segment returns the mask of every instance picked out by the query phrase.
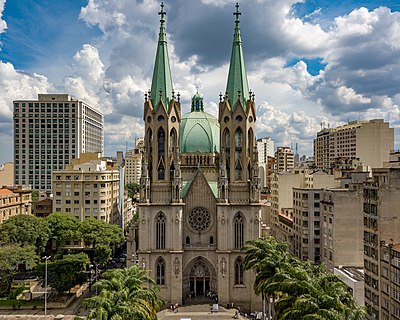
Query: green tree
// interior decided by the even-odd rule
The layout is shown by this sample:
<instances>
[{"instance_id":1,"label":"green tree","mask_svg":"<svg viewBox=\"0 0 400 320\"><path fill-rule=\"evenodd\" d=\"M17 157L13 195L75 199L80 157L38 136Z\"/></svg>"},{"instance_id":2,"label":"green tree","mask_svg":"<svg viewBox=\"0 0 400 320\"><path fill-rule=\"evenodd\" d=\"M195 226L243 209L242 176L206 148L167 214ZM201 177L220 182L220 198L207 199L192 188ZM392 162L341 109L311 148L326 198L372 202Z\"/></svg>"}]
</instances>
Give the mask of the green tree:
<instances>
[{"instance_id":1,"label":"green tree","mask_svg":"<svg viewBox=\"0 0 400 320\"><path fill-rule=\"evenodd\" d=\"M2 281L4 285L4 290L7 295L10 293L12 283L17 272L18 264L25 264L27 269L35 267L38 260L38 256L35 252L35 247L31 245L22 246L16 243L0 246L0 270Z\"/></svg>"},{"instance_id":2,"label":"green tree","mask_svg":"<svg viewBox=\"0 0 400 320\"><path fill-rule=\"evenodd\" d=\"M123 230L119 226L114 224L110 224L101 220L97 220L93 218L87 218L80 224L79 231L83 240L84 240L86 244L92 246L93 254L98 253L97 247L100 246L104 248L105 246L110 247L123 242L124 238ZM102 256L103 261L110 260L111 254L105 258Z\"/></svg>"},{"instance_id":3,"label":"green tree","mask_svg":"<svg viewBox=\"0 0 400 320\"><path fill-rule=\"evenodd\" d=\"M50 240L54 241L56 248L56 252L58 252L62 244L67 240L71 240L78 239L79 235L78 231L80 222L75 218L69 215L58 212L54 212L46 218L49 228L51 232L51 236Z\"/></svg>"},{"instance_id":4,"label":"green tree","mask_svg":"<svg viewBox=\"0 0 400 320\"><path fill-rule=\"evenodd\" d=\"M55 262L47 261L48 279L48 285L56 290L60 294L67 292L73 287L78 284L81 284L85 282L87 278L85 273L83 272L90 261L87 255L83 253L76 254L66 255L61 259L53 261ZM45 263L42 263L37 266L36 271L37 274L42 280L43 283L45 279Z\"/></svg>"},{"instance_id":5,"label":"green tree","mask_svg":"<svg viewBox=\"0 0 400 320\"><path fill-rule=\"evenodd\" d=\"M39 191L35 190L33 191L32 192L32 202L34 202L34 203L39 201Z\"/></svg>"},{"instance_id":6,"label":"green tree","mask_svg":"<svg viewBox=\"0 0 400 320\"><path fill-rule=\"evenodd\" d=\"M152 320L156 318L156 314L164 303L158 296L159 288L145 270L143 270L136 266L130 268L110 270L104 273L105 279L99 280L94 286L101 290L99 295L84 300L83 305L90 311L86 319L95 319L100 320L113 319L126 320L130 319L145 320Z\"/></svg>"},{"instance_id":7,"label":"green tree","mask_svg":"<svg viewBox=\"0 0 400 320\"><path fill-rule=\"evenodd\" d=\"M133 199L136 193L139 192L140 188L139 184L135 183L128 183L130 184L126 184L125 187L128 191L128 196Z\"/></svg>"},{"instance_id":8,"label":"green tree","mask_svg":"<svg viewBox=\"0 0 400 320\"><path fill-rule=\"evenodd\" d=\"M46 219L36 217L32 215L17 215L10 218L4 223L0 225L0 236L1 242L7 244L14 243L18 243L22 245L35 245L37 253L42 253L49 239L50 235L50 230L47 223Z\"/></svg>"}]
</instances>

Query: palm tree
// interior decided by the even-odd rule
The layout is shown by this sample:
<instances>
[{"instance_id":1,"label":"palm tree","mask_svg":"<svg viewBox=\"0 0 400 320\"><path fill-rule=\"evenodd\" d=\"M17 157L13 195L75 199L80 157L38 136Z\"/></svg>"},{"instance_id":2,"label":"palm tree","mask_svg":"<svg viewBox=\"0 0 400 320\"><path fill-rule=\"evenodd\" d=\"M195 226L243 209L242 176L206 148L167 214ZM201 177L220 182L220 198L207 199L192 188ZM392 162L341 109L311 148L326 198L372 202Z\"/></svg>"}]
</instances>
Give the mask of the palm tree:
<instances>
[{"instance_id":1,"label":"palm tree","mask_svg":"<svg viewBox=\"0 0 400 320\"><path fill-rule=\"evenodd\" d=\"M164 303L157 295L159 288L144 269L143 270L136 266L133 267L124 269L116 269L110 270L104 273L105 279L98 281L94 286L101 290L99 295L84 300L83 304L90 309L87 319L91 319L106 320L110 319L115 320L136 319L141 320L154 320L157 312Z\"/></svg>"},{"instance_id":2,"label":"palm tree","mask_svg":"<svg viewBox=\"0 0 400 320\"><path fill-rule=\"evenodd\" d=\"M248 241L242 250L246 255L244 261L244 270L253 269L256 273L256 277L254 285L254 290L257 295L261 294L263 303L263 318L265 313L264 306L264 299L267 298L268 306L269 318L272 318L271 296L274 299L276 292L272 290L267 290L270 281L277 272L278 270L285 269L286 264L291 262L291 258L288 254L288 246L286 243L278 242L274 237L265 237L258 239Z\"/></svg>"}]
</instances>

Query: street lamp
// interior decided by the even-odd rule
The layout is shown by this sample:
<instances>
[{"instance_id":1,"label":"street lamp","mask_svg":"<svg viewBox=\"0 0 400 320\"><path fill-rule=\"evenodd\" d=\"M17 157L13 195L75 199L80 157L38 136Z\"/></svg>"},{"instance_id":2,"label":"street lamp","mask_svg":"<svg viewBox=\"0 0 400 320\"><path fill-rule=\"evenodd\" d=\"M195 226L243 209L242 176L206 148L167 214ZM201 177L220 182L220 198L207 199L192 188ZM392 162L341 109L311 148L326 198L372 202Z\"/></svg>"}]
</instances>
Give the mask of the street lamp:
<instances>
[{"instance_id":1,"label":"street lamp","mask_svg":"<svg viewBox=\"0 0 400 320\"><path fill-rule=\"evenodd\" d=\"M47 317L47 290L48 292L47 282L48 278L47 280L48 275L47 271L47 261L52 257L50 256L44 256L43 259L45 259L45 310L44 308L45 314L45 320Z\"/></svg>"}]
</instances>

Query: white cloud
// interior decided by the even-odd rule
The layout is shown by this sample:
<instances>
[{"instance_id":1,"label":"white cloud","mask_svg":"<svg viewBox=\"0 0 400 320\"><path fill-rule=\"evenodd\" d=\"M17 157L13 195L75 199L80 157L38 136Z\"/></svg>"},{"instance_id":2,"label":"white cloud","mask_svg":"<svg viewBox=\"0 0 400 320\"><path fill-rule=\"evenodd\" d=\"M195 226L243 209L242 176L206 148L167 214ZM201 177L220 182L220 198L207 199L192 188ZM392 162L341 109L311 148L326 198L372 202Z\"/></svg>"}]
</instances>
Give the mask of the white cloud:
<instances>
[{"instance_id":1,"label":"white cloud","mask_svg":"<svg viewBox=\"0 0 400 320\"><path fill-rule=\"evenodd\" d=\"M2 17L6 1L7 0L0 0L0 34L4 32L7 29L7 25L6 21L2 20Z\"/></svg>"}]
</instances>

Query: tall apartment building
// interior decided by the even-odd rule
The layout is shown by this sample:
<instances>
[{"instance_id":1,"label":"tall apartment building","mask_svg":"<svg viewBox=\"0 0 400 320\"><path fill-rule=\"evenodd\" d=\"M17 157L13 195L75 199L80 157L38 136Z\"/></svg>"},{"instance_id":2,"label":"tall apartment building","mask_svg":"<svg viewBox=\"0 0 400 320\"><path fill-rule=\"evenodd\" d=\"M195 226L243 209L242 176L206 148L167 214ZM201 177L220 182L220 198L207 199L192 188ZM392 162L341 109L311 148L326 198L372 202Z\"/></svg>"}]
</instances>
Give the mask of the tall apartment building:
<instances>
[{"instance_id":1,"label":"tall apartment building","mask_svg":"<svg viewBox=\"0 0 400 320\"><path fill-rule=\"evenodd\" d=\"M380 269L379 292L381 307L379 319L385 320L396 319L400 319L400 243L394 244L388 244L383 241L380 245ZM372 298L372 293L369 287L378 287L378 283L374 282L372 278L366 276L365 282L368 282L368 288L365 293L365 297Z\"/></svg>"},{"instance_id":2,"label":"tall apartment building","mask_svg":"<svg viewBox=\"0 0 400 320\"><path fill-rule=\"evenodd\" d=\"M141 170L142 162L143 138L136 138L135 141L135 148L126 152L125 161L125 184L135 183L139 184L140 182Z\"/></svg>"},{"instance_id":3,"label":"tall apartment building","mask_svg":"<svg viewBox=\"0 0 400 320\"><path fill-rule=\"evenodd\" d=\"M71 160L71 164L66 166L65 170L57 171L53 172L53 211L65 213L75 217L82 221L86 218L92 217L96 219L116 224L120 224L119 205L119 173L116 162L103 160L98 153L83 153L80 158Z\"/></svg>"},{"instance_id":4,"label":"tall apartment building","mask_svg":"<svg viewBox=\"0 0 400 320\"><path fill-rule=\"evenodd\" d=\"M294 156L293 152L290 147L278 147L276 153L275 152L276 164L276 171L279 172L289 171L294 168Z\"/></svg>"},{"instance_id":5,"label":"tall apartment building","mask_svg":"<svg viewBox=\"0 0 400 320\"><path fill-rule=\"evenodd\" d=\"M386 277L386 271L382 266L381 261L382 259L380 247L382 243L400 243L400 214L398 209L399 205L400 189L400 167L395 168L385 168L373 169L372 176L372 181L364 184L363 196L364 200L363 206L364 226L364 260L365 282L365 304L368 314L367 319L393 319L397 318L388 315L388 311L394 308L383 299L388 299L386 294L386 298L383 297L381 291L386 291L384 284L380 282L382 277ZM394 291L390 292L391 296L396 295ZM400 301L400 296L398 293L396 299ZM399 282L397 278L394 282Z\"/></svg>"},{"instance_id":6,"label":"tall apartment building","mask_svg":"<svg viewBox=\"0 0 400 320\"><path fill-rule=\"evenodd\" d=\"M321 219L321 249L322 261L325 265L328 272L334 273L335 268L348 267L363 268L363 210L362 183L350 185L350 188L342 188L338 189L332 188L322 190L320 205Z\"/></svg>"},{"instance_id":7,"label":"tall apartment building","mask_svg":"<svg viewBox=\"0 0 400 320\"><path fill-rule=\"evenodd\" d=\"M360 159L363 164L372 167L382 167L383 163L389 161L389 152L394 149L394 129L389 127L389 123L385 122L381 119L374 119L367 121L352 121L345 125L335 128L324 129L318 132L315 140L314 138L314 153L315 163L318 168L326 170L330 169L337 158L354 159Z\"/></svg>"},{"instance_id":8,"label":"tall apartment building","mask_svg":"<svg viewBox=\"0 0 400 320\"><path fill-rule=\"evenodd\" d=\"M269 160L274 157L274 142L271 137L267 137L265 138L257 139L258 161L259 165L259 169L260 181L262 188L267 188L268 186L268 170Z\"/></svg>"},{"instance_id":9,"label":"tall apartment building","mask_svg":"<svg viewBox=\"0 0 400 320\"><path fill-rule=\"evenodd\" d=\"M13 102L14 110L14 175L16 184L25 185L31 185L33 189L41 191L50 191L52 183L51 179L53 170L62 170L72 159L79 157L81 153L90 152L96 152L103 153L104 143L104 136L103 129L104 123L103 114L81 100L77 100L66 94L39 94L37 100L17 100Z\"/></svg>"},{"instance_id":10,"label":"tall apartment building","mask_svg":"<svg viewBox=\"0 0 400 320\"><path fill-rule=\"evenodd\" d=\"M4 187L0 189L0 223L3 223L11 217L16 215L23 214L30 215L32 212L32 191L30 188L17 186L19 187Z\"/></svg>"},{"instance_id":11,"label":"tall apartment building","mask_svg":"<svg viewBox=\"0 0 400 320\"><path fill-rule=\"evenodd\" d=\"M295 225L300 221L295 212L294 211L295 204L293 196L293 189L298 188L306 190L313 189L320 189L326 187L331 187L335 186L334 176L321 172L313 172L303 168L297 168L289 172L273 172L271 178L271 232L278 240L287 242L292 245L295 244L292 242L293 238ZM298 213L303 211L297 208Z\"/></svg>"}]
</instances>

